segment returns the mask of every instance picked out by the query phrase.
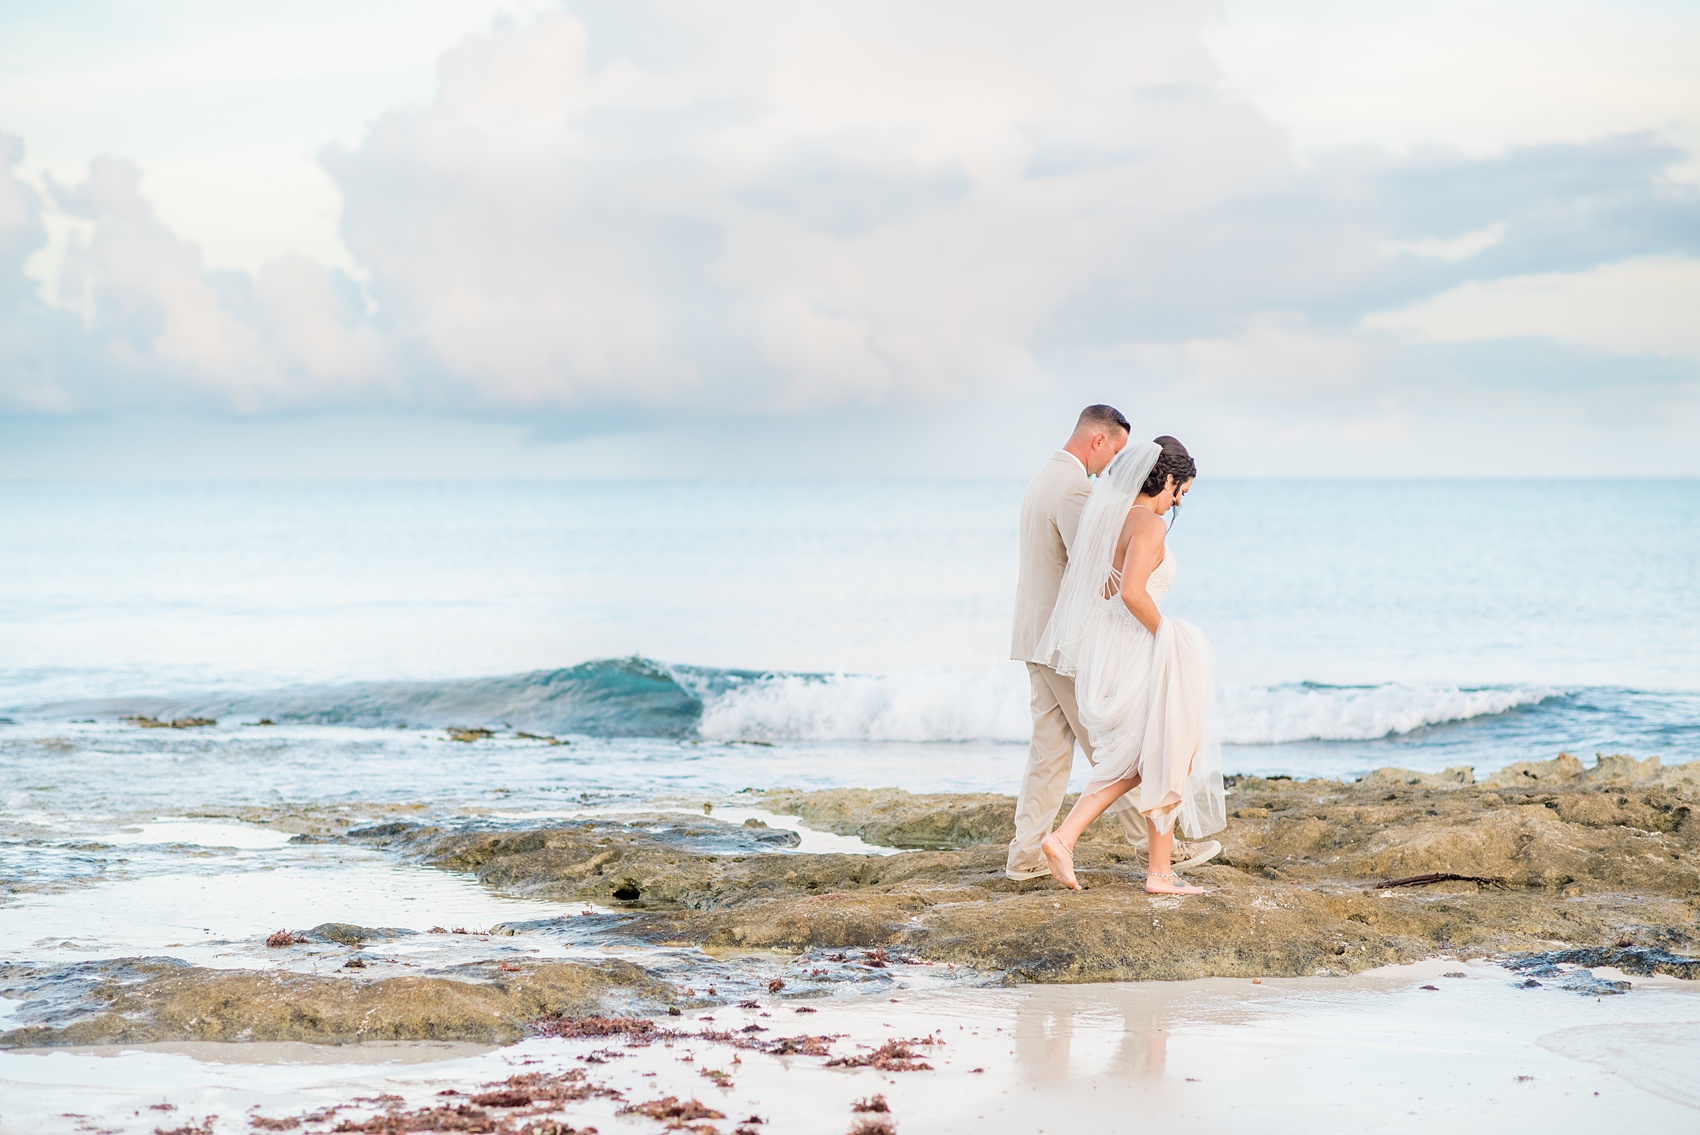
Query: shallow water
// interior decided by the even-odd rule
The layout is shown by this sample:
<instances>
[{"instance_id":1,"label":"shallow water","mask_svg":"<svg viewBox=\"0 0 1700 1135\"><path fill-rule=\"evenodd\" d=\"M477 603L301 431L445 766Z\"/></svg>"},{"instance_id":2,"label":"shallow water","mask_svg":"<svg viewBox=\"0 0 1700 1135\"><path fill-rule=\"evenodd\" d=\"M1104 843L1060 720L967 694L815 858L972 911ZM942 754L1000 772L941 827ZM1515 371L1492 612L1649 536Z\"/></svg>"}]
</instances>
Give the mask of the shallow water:
<instances>
[{"instance_id":1,"label":"shallow water","mask_svg":"<svg viewBox=\"0 0 1700 1135\"><path fill-rule=\"evenodd\" d=\"M404 963L442 965L513 953L565 957L565 944L539 940L517 948L513 941L425 934L432 927L484 930L494 923L574 916L587 906L513 899L493 894L466 876L402 863L384 852L337 846L279 846L262 850L175 843L125 845L100 878L80 887L15 897L0 924L0 961L28 961L47 964L131 956L169 956L200 966L219 968L290 968L313 972L342 965L351 952L343 947L268 949L264 941L272 931L331 923L403 928L409 936L374 942L373 952ZM180 830L202 825L169 820L163 826ZM257 828L258 837L278 834Z\"/></svg>"}]
</instances>

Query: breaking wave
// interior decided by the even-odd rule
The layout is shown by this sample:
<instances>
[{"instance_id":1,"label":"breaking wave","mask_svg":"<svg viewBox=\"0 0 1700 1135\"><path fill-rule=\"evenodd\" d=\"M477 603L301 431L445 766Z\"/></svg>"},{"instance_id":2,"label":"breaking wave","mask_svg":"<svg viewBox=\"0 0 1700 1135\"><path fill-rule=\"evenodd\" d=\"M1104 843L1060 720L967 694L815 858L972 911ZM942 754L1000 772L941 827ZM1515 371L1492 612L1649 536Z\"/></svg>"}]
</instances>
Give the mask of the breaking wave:
<instances>
[{"instance_id":1,"label":"breaking wave","mask_svg":"<svg viewBox=\"0 0 1700 1135\"><path fill-rule=\"evenodd\" d=\"M1362 741L1409 733L1424 727L1498 715L1563 696L1565 691L1549 688L1467 688L1387 684L1358 687L1304 683L1269 687L1226 687L1218 696L1223 741L1234 744L1269 745L1308 740Z\"/></svg>"},{"instance_id":2,"label":"breaking wave","mask_svg":"<svg viewBox=\"0 0 1700 1135\"><path fill-rule=\"evenodd\" d=\"M774 675L731 689L706 703L697 729L704 738L731 740L852 741L1025 741L1030 732L1026 674L1014 671L1012 676L951 672L924 672L886 676ZM1415 731L1423 727L1502 713L1563 695L1556 689L1429 687L1393 684L1364 687L1340 687L1307 683L1267 687L1227 687L1220 692L1218 705L1222 739L1229 744L1267 745L1306 740L1368 740Z\"/></svg>"},{"instance_id":3,"label":"breaking wave","mask_svg":"<svg viewBox=\"0 0 1700 1135\"><path fill-rule=\"evenodd\" d=\"M1025 741L1029 732L1026 673L1013 665L995 672L933 670L887 675L773 673L667 665L638 657L509 676L441 681L354 683L195 699L123 699L83 707L100 712L206 716L371 727L489 726L604 737L698 738L727 741ZM1296 741L1360 741L1405 734L1425 727L1514 712L1566 694L1552 688L1395 685L1345 686L1301 684L1225 687L1219 697L1222 739L1229 744L1270 745Z\"/></svg>"}]
</instances>

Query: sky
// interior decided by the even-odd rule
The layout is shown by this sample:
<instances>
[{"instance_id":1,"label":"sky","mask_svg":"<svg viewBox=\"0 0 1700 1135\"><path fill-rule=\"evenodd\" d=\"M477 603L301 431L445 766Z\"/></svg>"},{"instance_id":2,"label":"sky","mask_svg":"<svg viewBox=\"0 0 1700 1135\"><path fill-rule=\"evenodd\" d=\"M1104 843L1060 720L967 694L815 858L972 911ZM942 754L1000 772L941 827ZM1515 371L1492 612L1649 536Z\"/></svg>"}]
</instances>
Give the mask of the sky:
<instances>
[{"instance_id":1,"label":"sky","mask_svg":"<svg viewBox=\"0 0 1700 1135\"><path fill-rule=\"evenodd\" d=\"M52 0L15 0L0 11L0 478L227 477L1022 476L1063 438L1081 404L1111 401L1143 432L1180 435L1209 475L1264 476L1700 475L1700 6L1660 0L1368 4L1329 0L1081 0L1062 6L987 0L564 0Z\"/></svg>"}]
</instances>

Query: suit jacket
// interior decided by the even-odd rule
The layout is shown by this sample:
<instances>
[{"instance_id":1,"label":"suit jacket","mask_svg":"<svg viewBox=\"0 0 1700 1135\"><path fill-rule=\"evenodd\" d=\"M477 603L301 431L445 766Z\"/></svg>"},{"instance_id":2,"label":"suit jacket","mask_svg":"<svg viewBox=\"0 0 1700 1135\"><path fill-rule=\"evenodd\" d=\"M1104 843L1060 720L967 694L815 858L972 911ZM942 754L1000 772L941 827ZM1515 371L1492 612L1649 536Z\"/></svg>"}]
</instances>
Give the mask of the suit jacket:
<instances>
[{"instance_id":1,"label":"suit jacket","mask_svg":"<svg viewBox=\"0 0 1700 1135\"><path fill-rule=\"evenodd\" d=\"M1039 643L1056 601L1070 548L1073 544L1082 511L1091 492L1091 484L1081 463L1065 451L1057 451L1030 483L1023 498L1019 529L1020 561L1012 637L1012 659L1039 662Z\"/></svg>"}]
</instances>

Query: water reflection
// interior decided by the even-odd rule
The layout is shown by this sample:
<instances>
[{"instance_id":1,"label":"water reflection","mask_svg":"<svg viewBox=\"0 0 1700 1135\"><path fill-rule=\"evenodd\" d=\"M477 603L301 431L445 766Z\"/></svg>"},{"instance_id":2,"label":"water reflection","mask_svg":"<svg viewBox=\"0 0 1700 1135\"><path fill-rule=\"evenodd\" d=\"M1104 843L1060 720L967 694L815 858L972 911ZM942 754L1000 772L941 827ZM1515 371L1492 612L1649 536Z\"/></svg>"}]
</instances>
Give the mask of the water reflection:
<instances>
[{"instance_id":1,"label":"water reflection","mask_svg":"<svg viewBox=\"0 0 1700 1135\"><path fill-rule=\"evenodd\" d=\"M1110 998L1101 1002L1064 1007L1040 1004L1036 997L1019 1001L1015 1023L1016 1066L1027 1083L1060 1082L1082 1073L1124 1078L1161 1079L1165 1076L1173 1018L1167 998ZM1083 1066L1071 1072L1071 1064L1077 1057ZM1110 1053L1108 1063L1101 1063L1106 1050Z\"/></svg>"}]
</instances>

